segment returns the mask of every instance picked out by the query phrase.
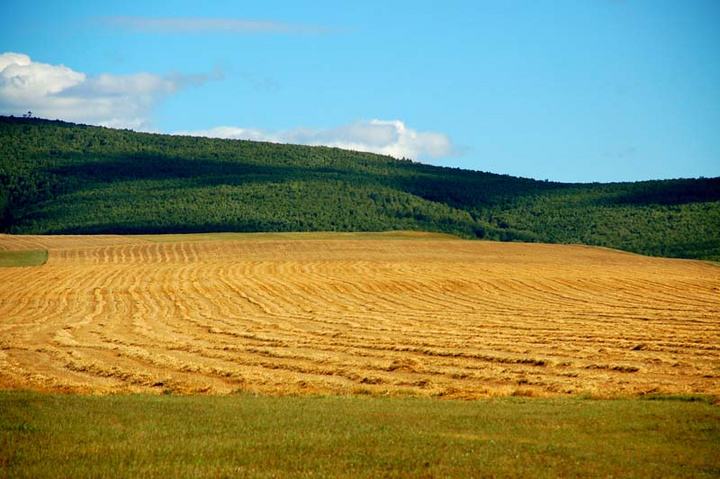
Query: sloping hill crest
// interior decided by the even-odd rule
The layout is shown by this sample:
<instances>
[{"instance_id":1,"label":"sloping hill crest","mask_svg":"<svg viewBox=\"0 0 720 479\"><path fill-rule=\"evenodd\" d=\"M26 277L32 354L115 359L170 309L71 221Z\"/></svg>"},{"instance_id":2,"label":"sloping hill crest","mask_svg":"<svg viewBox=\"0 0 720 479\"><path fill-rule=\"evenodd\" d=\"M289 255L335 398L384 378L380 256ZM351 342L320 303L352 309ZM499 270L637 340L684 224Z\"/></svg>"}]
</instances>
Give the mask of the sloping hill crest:
<instances>
[{"instance_id":1,"label":"sloping hill crest","mask_svg":"<svg viewBox=\"0 0 720 479\"><path fill-rule=\"evenodd\" d=\"M422 230L451 233L466 238L600 245L653 255L720 260L720 178L691 179L601 184L564 184L483 172L432 166L379 155L331 148L152 134L37 119L0 117L0 224L4 232L20 234L60 234L299 231L361 231Z\"/></svg>"}]
</instances>

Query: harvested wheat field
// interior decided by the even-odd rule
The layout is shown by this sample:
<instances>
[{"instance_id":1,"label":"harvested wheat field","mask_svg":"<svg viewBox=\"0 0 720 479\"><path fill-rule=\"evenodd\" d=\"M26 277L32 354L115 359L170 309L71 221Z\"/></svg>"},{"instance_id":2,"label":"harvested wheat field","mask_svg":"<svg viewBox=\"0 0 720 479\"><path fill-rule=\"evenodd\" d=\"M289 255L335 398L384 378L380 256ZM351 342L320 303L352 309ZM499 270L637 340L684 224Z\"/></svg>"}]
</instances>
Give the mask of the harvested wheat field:
<instances>
[{"instance_id":1,"label":"harvested wheat field","mask_svg":"<svg viewBox=\"0 0 720 479\"><path fill-rule=\"evenodd\" d=\"M720 266L698 261L661 259L584 246L483 242L422 233L357 234L225 234L149 236L0 236L0 251L48 249L48 262L40 266L0 268L0 388L99 393L132 392L316 394L422 395L461 398L513 395L543 396L573 394L617 396L653 393L701 393L720 395Z\"/></svg>"}]
</instances>

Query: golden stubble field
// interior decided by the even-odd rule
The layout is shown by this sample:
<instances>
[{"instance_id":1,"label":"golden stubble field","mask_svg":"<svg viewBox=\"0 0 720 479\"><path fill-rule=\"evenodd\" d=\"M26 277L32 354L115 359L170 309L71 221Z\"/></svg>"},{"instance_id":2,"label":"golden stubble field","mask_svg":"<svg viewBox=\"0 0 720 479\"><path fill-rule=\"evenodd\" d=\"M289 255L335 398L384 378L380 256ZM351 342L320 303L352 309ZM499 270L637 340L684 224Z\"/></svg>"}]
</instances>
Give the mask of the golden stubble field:
<instances>
[{"instance_id":1,"label":"golden stubble field","mask_svg":"<svg viewBox=\"0 0 720 479\"><path fill-rule=\"evenodd\" d=\"M720 395L720 267L705 262L652 258L605 249L580 246L463 241L440 235L413 233L386 234L230 234L151 236L0 236L0 250L48 249L49 260L44 266L0 268L0 388L99 393L126 392L316 394L420 395L461 398L513 395L539 396L577 394L616 396L656 393L703 393Z\"/></svg>"}]
</instances>

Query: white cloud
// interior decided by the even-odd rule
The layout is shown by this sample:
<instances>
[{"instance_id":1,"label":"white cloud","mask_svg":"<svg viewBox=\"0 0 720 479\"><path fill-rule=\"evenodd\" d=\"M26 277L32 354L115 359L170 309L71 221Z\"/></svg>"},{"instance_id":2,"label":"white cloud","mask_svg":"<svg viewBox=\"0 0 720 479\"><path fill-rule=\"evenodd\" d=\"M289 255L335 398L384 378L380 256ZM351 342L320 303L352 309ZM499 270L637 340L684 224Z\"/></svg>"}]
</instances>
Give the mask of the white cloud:
<instances>
[{"instance_id":1,"label":"white cloud","mask_svg":"<svg viewBox=\"0 0 720 479\"><path fill-rule=\"evenodd\" d=\"M323 33L328 29L316 26L269 21L242 19L197 17L150 17L128 16L103 17L99 20L108 25L134 31L158 33L205 33L220 32L241 34L256 33L279 33L283 34L302 33Z\"/></svg>"},{"instance_id":2,"label":"white cloud","mask_svg":"<svg viewBox=\"0 0 720 479\"><path fill-rule=\"evenodd\" d=\"M311 145L322 145L346 149L371 152L388 155L399 158L403 157L415 159L436 158L453 155L456 151L449 137L442 133L427 131L419 131L409 128L400 120L375 120L361 121L348 125L327 129L299 128L274 132L256 129L222 126L205 130L177 132L176 134L231 139L239 139Z\"/></svg>"},{"instance_id":3,"label":"white cloud","mask_svg":"<svg viewBox=\"0 0 720 479\"><path fill-rule=\"evenodd\" d=\"M124 128L147 129L152 108L161 100L184 86L200 84L219 75L185 75L175 74L163 76L146 73L123 75L102 74L97 76L89 76L62 65L53 65L32 61L28 55L7 52L0 55L0 112L18 115L32 110L34 116Z\"/></svg>"},{"instance_id":4,"label":"white cloud","mask_svg":"<svg viewBox=\"0 0 720 479\"><path fill-rule=\"evenodd\" d=\"M163 76L147 73L124 75L105 74L90 76L62 65L53 65L32 61L29 56L17 53L2 53L0 57L0 113L20 115L31 110L34 116L122 128L149 129L152 110L159 101L186 86L199 85L209 80L221 77L221 71L208 75L190 75L172 74ZM379 120L375 119L327 129L300 128L278 131L223 126L201 131L178 132L177 134L312 145L322 145L416 159L437 158L453 155L456 151L447 135L430 131L418 131L408 127L400 120Z\"/></svg>"}]
</instances>

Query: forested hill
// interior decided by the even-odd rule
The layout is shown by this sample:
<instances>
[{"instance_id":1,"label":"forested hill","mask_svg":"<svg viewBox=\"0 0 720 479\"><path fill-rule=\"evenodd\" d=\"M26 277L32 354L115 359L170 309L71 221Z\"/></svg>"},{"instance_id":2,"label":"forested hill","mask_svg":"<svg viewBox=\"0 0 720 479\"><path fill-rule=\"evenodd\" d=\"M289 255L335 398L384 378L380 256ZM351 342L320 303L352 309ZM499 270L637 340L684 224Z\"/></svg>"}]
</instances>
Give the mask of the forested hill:
<instances>
[{"instance_id":1,"label":"forested hill","mask_svg":"<svg viewBox=\"0 0 720 479\"><path fill-rule=\"evenodd\" d=\"M0 117L0 228L8 233L43 234L200 232L213 231L369 231L411 229L447 232L470 238L593 244L656 255L720 260L720 178L601 184L562 184L481 172L431 166L379 155L329 148L150 134L36 119Z\"/></svg>"}]
</instances>

